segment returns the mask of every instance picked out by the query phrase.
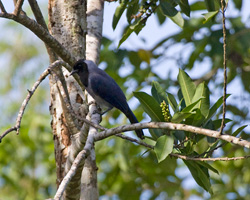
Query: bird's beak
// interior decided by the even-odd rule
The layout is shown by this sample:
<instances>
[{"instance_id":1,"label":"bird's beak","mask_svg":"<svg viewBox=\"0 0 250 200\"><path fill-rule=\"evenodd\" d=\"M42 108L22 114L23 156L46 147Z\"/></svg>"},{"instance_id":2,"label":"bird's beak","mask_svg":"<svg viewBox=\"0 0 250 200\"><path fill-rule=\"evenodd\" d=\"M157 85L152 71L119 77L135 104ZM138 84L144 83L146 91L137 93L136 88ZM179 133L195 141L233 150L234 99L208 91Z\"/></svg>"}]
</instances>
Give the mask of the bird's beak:
<instances>
[{"instance_id":1,"label":"bird's beak","mask_svg":"<svg viewBox=\"0 0 250 200\"><path fill-rule=\"evenodd\" d=\"M78 70L72 70L70 74L69 73L70 76L78 72Z\"/></svg>"}]
</instances>

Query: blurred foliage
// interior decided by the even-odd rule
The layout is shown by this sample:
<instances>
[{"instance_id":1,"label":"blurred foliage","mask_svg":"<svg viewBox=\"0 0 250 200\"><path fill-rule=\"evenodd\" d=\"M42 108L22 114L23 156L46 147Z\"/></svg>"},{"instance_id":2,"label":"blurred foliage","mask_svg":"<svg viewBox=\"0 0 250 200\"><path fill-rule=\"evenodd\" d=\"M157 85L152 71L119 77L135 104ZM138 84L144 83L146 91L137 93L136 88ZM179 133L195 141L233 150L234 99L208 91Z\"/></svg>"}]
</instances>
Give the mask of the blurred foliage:
<instances>
[{"instance_id":1,"label":"blurred foliage","mask_svg":"<svg viewBox=\"0 0 250 200\"><path fill-rule=\"evenodd\" d=\"M182 113L182 109L176 109L181 100L181 95L177 93L180 87L176 77L172 77L172 72L178 68L187 71L191 74L196 71L196 78L190 82L195 83L195 88L208 86L208 90L210 110L222 94L222 37L221 14L217 12L220 6L217 0L208 0L194 1L178 0L146 1L133 0L125 1L121 0L113 20L113 28L119 27L119 18L125 13L128 23L121 38L122 43L134 32L138 34L147 24L147 20L151 17L157 17L160 26L166 26L166 21L171 20L184 28L174 35L164 37L150 49L144 48L123 49L117 48L111 39L104 37L102 41L101 62L105 66L105 70L116 80L133 104L133 110L139 121L144 119L148 120L149 116L144 112L141 105L135 109L138 104L132 99L133 91L146 91L148 96L153 81L157 81L160 87L154 82L153 88L167 91L167 101L172 119L175 113ZM211 199L250 199L250 160L207 163L213 168L217 170L219 174L209 170L209 174L205 173L205 178L209 176L213 194L212 196L194 182L203 177L196 176L192 164L168 157L159 163L154 151L149 151L142 147L116 137L97 142L96 147L97 165L99 169L98 178L100 196L104 199L129 199L149 199ZM48 85L45 81L36 92L27 108L22 124L21 132L19 137L12 133L2 140L0 154L0 199L43 199L52 197L56 189L56 180L53 143L53 137L50 129L49 102L49 90ZM0 98L1 104L0 111L2 115L0 123L1 133L14 123L19 108L26 94L26 89L30 88L48 64L48 59L42 43L29 32L12 22L7 22L1 27L0 54ZM233 85L238 81L244 90L244 94L232 94L229 98L227 117L233 120L225 127L226 132L232 134L242 125L249 124L250 72L249 68L250 62L250 30L246 23L242 22L241 13L244 0L232 0L228 3L233 5L237 14L227 16L227 35L228 77L229 87ZM208 143L206 138L195 136L193 140L186 144L184 154L191 153L201 154L222 142ZM241 147L225 143L220 149L215 151L212 156L226 156L230 157L247 155L250 151ZM106 114L103 120L102 125L108 128L127 123L126 119L115 109ZM170 57L175 61L176 65L161 65L169 58L169 54L174 55ZM221 118L221 110L210 119L215 122ZM249 139L249 132L243 130L240 135L244 139ZM201 109L199 115L207 115L209 106ZM199 74L206 63L208 67L207 74ZM163 74L157 65L168 68L167 74ZM162 113L159 99L155 99L159 106L157 114ZM195 106L205 100L198 98ZM163 134L158 131L154 134L159 137ZM152 90L152 98L156 98L155 91ZM199 169L203 170L201 164L197 163ZM173 53L175 48L180 49L177 53ZM184 108L184 100L179 107ZM167 156L169 149L165 149ZM5 30L9 35L4 35ZM205 14L205 19L201 14Z\"/></svg>"}]
</instances>

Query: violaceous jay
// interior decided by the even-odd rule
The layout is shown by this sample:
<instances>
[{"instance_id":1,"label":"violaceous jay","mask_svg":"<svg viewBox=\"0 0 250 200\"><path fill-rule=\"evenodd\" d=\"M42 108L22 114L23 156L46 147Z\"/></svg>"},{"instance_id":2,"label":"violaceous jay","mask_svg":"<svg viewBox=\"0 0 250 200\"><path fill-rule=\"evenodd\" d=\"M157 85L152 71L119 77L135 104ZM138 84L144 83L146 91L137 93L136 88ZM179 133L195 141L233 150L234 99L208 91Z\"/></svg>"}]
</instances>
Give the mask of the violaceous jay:
<instances>
[{"instance_id":1,"label":"violaceous jay","mask_svg":"<svg viewBox=\"0 0 250 200\"><path fill-rule=\"evenodd\" d=\"M74 64L73 69L70 75L77 73L79 76L81 81L85 87L88 93L94 98L96 102L99 106L108 108L103 114L110 110L114 107L118 109L124 113L131 123L138 123L137 119L131 110L126 100L126 98L123 92L116 82L104 71L97 67L95 63L89 60L80 59ZM144 134L142 130L134 130L139 138L144 139Z\"/></svg>"}]
</instances>

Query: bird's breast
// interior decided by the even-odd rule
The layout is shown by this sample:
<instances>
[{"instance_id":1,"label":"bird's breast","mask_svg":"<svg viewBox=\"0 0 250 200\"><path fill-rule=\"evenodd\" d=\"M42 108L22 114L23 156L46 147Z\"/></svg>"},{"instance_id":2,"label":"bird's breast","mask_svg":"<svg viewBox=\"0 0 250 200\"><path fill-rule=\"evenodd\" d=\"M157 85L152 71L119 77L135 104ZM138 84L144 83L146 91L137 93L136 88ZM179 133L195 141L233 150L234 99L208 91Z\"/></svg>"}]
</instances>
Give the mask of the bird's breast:
<instances>
[{"instance_id":1,"label":"bird's breast","mask_svg":"<svg viewBox=\"0 0 250 200\"><path fill-rule=\"evenodd\" d=\"M95 94L91 88L89 87L86 88L87 91L93 98L99 106L103 108L103 107L112 108L113 106L99 96Z\"/></svg>"}]
</instances>

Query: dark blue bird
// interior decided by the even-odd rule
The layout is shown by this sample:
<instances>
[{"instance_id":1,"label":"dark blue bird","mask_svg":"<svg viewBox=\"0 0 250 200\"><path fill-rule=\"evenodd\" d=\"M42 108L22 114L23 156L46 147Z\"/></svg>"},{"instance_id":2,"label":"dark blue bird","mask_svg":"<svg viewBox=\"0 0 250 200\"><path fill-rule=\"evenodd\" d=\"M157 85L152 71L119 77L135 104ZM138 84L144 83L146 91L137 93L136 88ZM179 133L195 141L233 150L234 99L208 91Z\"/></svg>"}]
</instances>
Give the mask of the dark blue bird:
<instances>
[{"instance_id":1,"label":"dark blue bird","mask_svg":"<svg viewBox=\"0 0 250 200\"><path fill-rule=\"evenodd\" d=\"M103 114L110 110L114 107L118 109L124 113L131 123L138 123L138 121L127 103L126 98L122 90L112 78L104 71L97 67L95 63L89 60L80 59L74 64L73 69L70 75L77 73L79 76L81 81L85 87L87 91L95 100L99 106L103 107L103 106L108 108ZM144 135L142 130L134 130L139 138L144 139Z\"/></svg>"}]
</instances>

